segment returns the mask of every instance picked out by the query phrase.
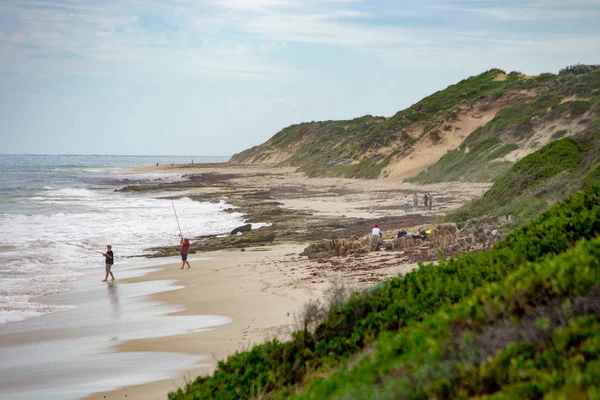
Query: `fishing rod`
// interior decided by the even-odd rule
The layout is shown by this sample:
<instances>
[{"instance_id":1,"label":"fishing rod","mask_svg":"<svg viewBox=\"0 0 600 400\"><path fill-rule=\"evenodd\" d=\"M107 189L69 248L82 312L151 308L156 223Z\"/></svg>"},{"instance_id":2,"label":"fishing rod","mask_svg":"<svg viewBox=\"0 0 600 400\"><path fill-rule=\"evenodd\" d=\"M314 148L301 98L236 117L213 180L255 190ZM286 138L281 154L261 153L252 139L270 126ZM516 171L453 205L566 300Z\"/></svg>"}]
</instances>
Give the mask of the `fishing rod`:
<instances>
[{"instance_id":1,"label":"fishing rod","mask_svg":"<svg viewBox=\"0 0 600 400\"><path fill-rule=\"evenodd\" d=\"M84 246L86 245L81 245L76 243L68 242L65 243L68 245L72 246L91 252L104 254L104 251L94 249Z\"/></svg>"},{"instance_id":2,"label":"fishing rod","mask_svg":"<svg viewBox=\"0 0 600 400\"><path fill-rule=\"evenodd\" d=\"M183 238L180 226L178 219L177 213L174 204L173 197L172 197L170 189L167 188L167 191L168 189L170 200L171 198L172 205L176 219L178 227L180 233L180 237Z\"/></svg>"}]
</instances>

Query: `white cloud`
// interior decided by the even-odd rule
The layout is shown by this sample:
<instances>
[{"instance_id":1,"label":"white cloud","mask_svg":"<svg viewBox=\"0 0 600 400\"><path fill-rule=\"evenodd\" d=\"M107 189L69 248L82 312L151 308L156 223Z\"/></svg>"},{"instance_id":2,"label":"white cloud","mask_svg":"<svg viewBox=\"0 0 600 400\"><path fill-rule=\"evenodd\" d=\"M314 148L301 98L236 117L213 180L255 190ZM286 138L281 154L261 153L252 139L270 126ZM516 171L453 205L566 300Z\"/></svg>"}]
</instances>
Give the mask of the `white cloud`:
<instances>
[{"instance_id":1,"label":"white cloud","mask_svg":"<svg viewBox=\"0 0 600 400\"><path fill-rule=\"evenodd\" d=\"M295 5L298 4L293 0L214 0L216 4L220 6L235 10L242 11L251 10L258 11Z\"/></svg>"},{"instance_id":2,"label":"white cloud","mask_svg":"<svg viewBox=\"0 0 600 400\"><path fill-rule=\"evenodd\" d=\"M98 73L129 74L134 62L142 66L145 74L153 74L153 66L163 74L192 76L196 75L233 76L294 76L300 72L283 59L287 43L302 43L342 47L360 54L375 55L380 62L398 65L431 65L442 57L445 63L460 64L461 60L503 60L493 52L505 54L571 54L597 51L597 35L579 35L571 33L522 34L499 32L493 27L477 31L456 25L444 29L426 24L428 13L448 10L476 14L499 21L566 20L598 18L598 10L559 9L565 5L557 0L523 0L517 8L503 7L490 0L464 0L458 3L441 0L430 0L424 4L406 2L396 3L377 3L355 0L216 0L206 2L195 2L180 0L170 2L134 0L106 3L100 1L80 2L26 0L22 2L0 5L0 13L18 14L19 25L16 33L9 35L3 32L0 41L14 47L21 56L0 68L41 73L37 66L27 65L29 56L49 58L44 65L44 76L50 72L94 75ZM145 15L155 15L165 19L174 30L148 32L142 24ZM574 0L584 6L595 6L600 0ZM425 24L407 22L407 16L418 16ZM72 54L81 58L77 60L61 60L61 54Z\"/></svg>"},{"instance_id":3,"label":"white cloud","mask_svg":"<svg viewBox=\"0 0 600 400\"><path fill-rule=\"evenodd\" d=\"M599 11L579 10L549 10L529 8L501 9L494 8L489 9L463 9L466 11L480 14L494 19L510 21L523 21L546 20L563 20L586 19L598 19L600 15Z\"/></svg>"},{"instance_id":4,"label":"white cloud","mask_svg":"<svg viewBox=\"0 0 600 400\"><path fill-rule=\"evenodd\" d=\"M428 7L433 10L444 10L475 14L485 17L502 21L544 21L555 20L600 19L600 9L588 6L600 5L600 0L571 0L567 5L564 1L548 0L526 0L518 3L518 6L511 6L509 2L503 7L497 6L498 2L493 2L495 6L490 6L490 2L485 1L477 7L463 5L459 2L450 3L442 0L442 2Z\"/></svg>"}]
</instances>

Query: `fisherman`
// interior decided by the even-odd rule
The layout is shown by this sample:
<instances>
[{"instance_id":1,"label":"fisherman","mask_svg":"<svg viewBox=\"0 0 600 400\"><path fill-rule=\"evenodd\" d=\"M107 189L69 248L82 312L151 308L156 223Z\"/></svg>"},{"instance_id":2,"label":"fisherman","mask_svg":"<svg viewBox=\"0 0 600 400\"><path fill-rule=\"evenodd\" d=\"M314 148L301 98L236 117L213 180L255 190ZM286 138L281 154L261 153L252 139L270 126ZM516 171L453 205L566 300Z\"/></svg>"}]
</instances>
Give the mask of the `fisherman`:
<instances>
[{"instance_id":1,"label":"fisherman","mask_svg":"<svg viewBox=\"0 0 600 400\"><path fill-rule=\"evenodd\" d=\"M428 202L429 198L427 193L425 193L424 196L424 209L428 209Z\"/></svg>"},{"instance_id":2,"label":"fisherman","mask_svg":"<svg viewBox=\"0 0 600 400\"><path fill-rule=\"evenodd\" d=\"M188 255L190 246L190 241L186 238L181 238L181 245L180 252L182 261L182 265L180 269L184 269L184 267L187 263L188 269L190 268L190 264L187 260Z\"/></svg>"},{"instance_id":3,"label":"fisherman","mask_svg":"<svg viewBox=\"0 0 600 400\"><path fill-rule=\"evenodd\" d=\"M419 209L418 208L418 195L416 192L413 196L413 202L415 210Z\"/></svg>"},{"instance_id":4,"label":"fisherman","mask_svg":"<svg viewBox=\"0 0 600 400\"><path fill-rule=\"evenodd\" d=\"M409 212L410 211L409 208L409 200L407 195L405 195L404 198L404 208L405 212Z\"/></svg>"},{"instance_id":5,"label":"fisherman","mask_svg":"<svg viewBox=\"0 0 600 400\"><path fill-rule=\"evenodd\" d=\"M371 250L378 250L380 240L382 236L382 233L378 225L379 224L375 224L372 230L371 243Z\"/></svg>"},{"instance_id":6,"label":"fisherman","mask_svg":"<svg viewBox=\"0 0 600 400\"><path fill-rule=\"evenodd\" d=\"M113 273L111 272L111 268L114 263L114 254L112 250L112 246L109 244L110 245L106 245L107 249L106 253L102 253L105 258L105 266L106 274L105 279L101 281L103 282L107 282L108 277L110 273L112 280L115 280Z\"/></svg>"}]
</instances>

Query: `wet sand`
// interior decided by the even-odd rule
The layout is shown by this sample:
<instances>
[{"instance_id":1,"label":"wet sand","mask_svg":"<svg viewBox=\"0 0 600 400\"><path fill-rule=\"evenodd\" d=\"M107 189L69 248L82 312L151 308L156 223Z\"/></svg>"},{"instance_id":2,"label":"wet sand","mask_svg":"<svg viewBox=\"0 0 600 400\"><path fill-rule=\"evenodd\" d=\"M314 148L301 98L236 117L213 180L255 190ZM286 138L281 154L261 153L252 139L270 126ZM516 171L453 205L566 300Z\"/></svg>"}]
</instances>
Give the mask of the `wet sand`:
<instances>
[{"instance_id":1,"label":"wet sand","mask_svg":"<svg viewBox=\"0 0 600 400\"><path fill-rule=\"evenodd\" d=\"M77 306L69 311L48 315L3 327L0 333L0 357L4 360L0 369L0 399L44 398L49 399L73 399L88 396L95 392L114 391L95 395L89 398L166 398L169 391L176 389L186 380L212 371L217 361L236 351L276 336L285 338L292 328L296 310L310 298L320 296L325 285L290 284L278 261L287 258L290 262L305 246L285 245L268 248L214 252L191 258L191 269L180 270L180 261L174 258L155 260L160 262L173 261L168 264L124 271L117 265L113 268L118 281L106 283L92 277L81 282L74 291L42 298L44 302Z\"/></svg>"},{"instance_id":2,"label":"wet sand","mask_svg":"<svg viewBox=\"0 0 600 400\"><path fill-rule=\"evenodd\" d=\"M175 377L146 385L132 386L88 397L92 399L121 399L126 393L128 399L166 398L168 392L182 385L186 379L194 379L197 375L211 372L217 361L237 351L275 336L285 337L294 323L294 315L300 305L312 297L319 296L321 291L318 287L311 288L301 285L291 287L281 285L281 273L278 260L302 250L303 246L287 245L273 248L249 249L245 251L223 251L204 254L209 260L191 261L192 269L179 270L180 264L169 264L160 271L152 273L147 276L128 280L129 284L151 280L176 280L176 285L186 286L176 291L158 293L151 298L160 303L185 305L185 309L172 315L174 316L204 315L217 313L231 318L231 323L217 327L211 331L121 342L116 348L122 353L155 351L181 353L209 357L202 360L203 366L182 369Z\"/></svg>"},{"instance_id":3,"label":"wet sand","mask_svg":"<svg viewBox=\"0 0 600 400\"><path fill-rule=\"evenodd\" d=\"M176 280L175 285L186 286L179 290L157 293L151 300L173 305L184 304L186 309L172 315L177 316L216 314L227 315L233 321L229 324L217 326L212 331L127 341L117 345L118 351L123 353L156 351L182 353L210 357L201 360L202 366L182 369L175 377L141 385L127 386L113 391L94 394L87 399L124 399L126 394L128 399L166 399L167 393L183 385L200 374L208 374L214 369L216 362L230 355L275 337L286 339L295 326L296 317L301 311L301 307L312 298L325 298L333 282L342 282L350 288L359 288L373 283L362 280L373 272L367 270L357 271L353 276L346 271L336 271L317 261L310 261L298 255L306 246L300 245L281 245L267 248L252 248L245 251L222 251L203 254L211 259L193 262L191 269L179 270L179 264L166 265L164 269L143 277L127 280L131 283L153 280ZM406 272L415 267L415 263L385 263L390 254L385 252L372 252L363 260L382 276L394 276ZM323 272L326 277L315 278L317 270Z\"/></svg>"},{"instance_id":4,"label":"wet sand","mask_svg":"<svg viewBox=\"0 0 600 400\"><path fill-rule=\"evenodd\" d=\"M100 281L103 277L102 265L98 269L98 274L81 279L72 291L40 298L39 302L71 306L69 311L49 314L0 327L0 399L76 399L92 393L134 383L141 383L168 377L183 366L194 366L202 362L202 356L159 352L133 353L129 354L116 352L115 346L122 342L139 338L156 337L208 330L218 325L230 323L230 318L220 315L187 316L173 317L167 316L182 310L182 306L154 302L149 299L153 294L180 289L172 280L151 280L135 283L126 283L126 277L137 277L158 268L150 266L143 271L139 267L151 265L149 259L118 264L113 268L118 281L106 283Z\"/></svg>"}]
</instances>

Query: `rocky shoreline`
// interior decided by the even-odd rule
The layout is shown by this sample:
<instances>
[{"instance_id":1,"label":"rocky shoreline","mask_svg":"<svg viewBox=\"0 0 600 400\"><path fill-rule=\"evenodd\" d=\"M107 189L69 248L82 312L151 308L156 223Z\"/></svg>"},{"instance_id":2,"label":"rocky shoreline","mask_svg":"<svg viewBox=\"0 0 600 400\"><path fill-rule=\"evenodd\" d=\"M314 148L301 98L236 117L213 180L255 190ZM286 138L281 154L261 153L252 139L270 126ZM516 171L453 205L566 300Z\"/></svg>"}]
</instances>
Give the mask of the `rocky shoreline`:
<instances>
[{"instance_id":1,"label":"rocky shoreline","mask_svg":"<svg viewBox=\"0 0 600 400\"><path fill-rule=\"evenodd\" d=\"M308 244L315 241L339 239L364 234L365 228L381 221L381 218L361 218L320 215L311 212L286 208L276 198L296 197L308 197L319 194L309 188L296 186L253 190L249 188L238 188L233 182L235 178L247 177L247 174L228 174L209 173L183 175L180 181L137 182L133 185L127 185L118 191L127 192L170 193L211 187L211 191L204 193L192 193L184 195L196 201L213 202L225 201L233 206L227 211L244 213L247 224L266 223L271 225L244 232L240 235L209 235L192 238L191 253L277 244L294 243ZM393 227L405 227L433 223L438 216L414 214L405 216L386 217L386 225ZM178 255L178 246L163 246L148 249L147 257L158 257ZM326 194L336 196L349 193L343 189L337 190L333 188L328 190ZM182 196L176 194L174 198Z\"/></svg>"},{"instance_id":2,"label":"rocky shoreline","mask_svg":"<svg viewBox=\"0 0 600 400\"><path fill-rule=\"evenodd\" d=\"M184 173L181 180L169 181L138 182L123 187L120 191L127 192L167 193L175 197L185 196L197 201L212 202L224 201L233 207L228 211L244 213L247 224L264 223L269 225L249 230L247 226L239 233L192 237L191 254L226 249L239 249L243 252L247 247L267 246L286 243L307 245L302 255L312 259L326 259L337 256L365 257L365 253L369 253L369 238L370 228L377 223L384 226L384 235L380 249L401 253L403 262L417 263L438 260L441 251L446 256L489 247L500 238L497 226L488 221L486 229L474 221L460 230L453 224L437 225L445 210L443 206L447 200L456 197L450 186L448 192L435 192L439 206L437 212L423 210L407 213L402 210L401 201L403 187L372 190L368 188L370 182L363 182L362 186L318 179L307 180L297 173L295 179L288 179L295 172L287 170L263 168L256 170L227 165L194 165L191 173ZM344 215L322 212L308 208L289 207L287 201L303 201L309 203L324 199L342 200L349 203L356 202L355 208L364 215ZM178 254L178 245L149 248L146 257L172 256ZM419 239L417 233L427 228L433 233L426 239ZM395 237L399 230L406 230L410 234L402 238ZM179 172L186 172L186 166L172 166ZM366 202L355 201L366 193L369 195ZM424 191L430 189L420 187L412 190Z\"/></svg>"}]
</instances>

